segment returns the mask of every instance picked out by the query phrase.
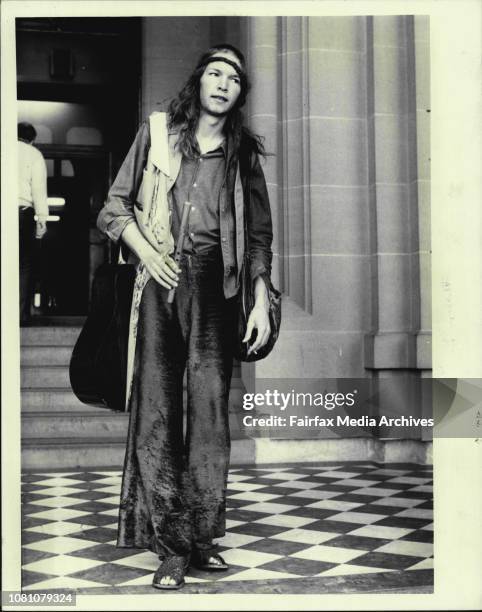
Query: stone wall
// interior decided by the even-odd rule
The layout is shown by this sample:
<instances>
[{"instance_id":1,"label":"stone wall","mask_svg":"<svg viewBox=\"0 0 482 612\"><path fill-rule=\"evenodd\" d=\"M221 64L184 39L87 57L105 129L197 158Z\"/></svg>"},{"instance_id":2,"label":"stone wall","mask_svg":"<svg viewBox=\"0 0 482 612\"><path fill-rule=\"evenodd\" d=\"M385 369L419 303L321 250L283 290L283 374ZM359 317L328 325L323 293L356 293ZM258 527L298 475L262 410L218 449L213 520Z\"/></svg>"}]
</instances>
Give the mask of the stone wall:
<instances>
[{"instance_id":1,"label":"stone wall","mask_svg":"<svg viewBox=\"0 0 482 612\"><path fill-rule=\"evenodd\" d=\"M240 21L234 18L212 17L151 17L142 19L142 75L141 98L141 119L147 118L151 112L164 109L170 98L176 95L192 71L200 54L211 45L226 41L238 46L240 42Z\"/></svg>"},{"instance_id":2,"label":"stone wall","mask_svg":"<svg viewBox=\"0 0 482 612\"><path fill-rule=\"evenodd\" d=\"M265 169L270 189L276 229L274 277L285 295L282 335L274 355L255 366L257 377L371 377L375 371L385 373L430 368L430 261L428 20L422 17L322 17L254 18L248 21L248 46L254 81L249 118L254 129L264 133L276 157L268 159Z\"/></svg>"}]
</instances>

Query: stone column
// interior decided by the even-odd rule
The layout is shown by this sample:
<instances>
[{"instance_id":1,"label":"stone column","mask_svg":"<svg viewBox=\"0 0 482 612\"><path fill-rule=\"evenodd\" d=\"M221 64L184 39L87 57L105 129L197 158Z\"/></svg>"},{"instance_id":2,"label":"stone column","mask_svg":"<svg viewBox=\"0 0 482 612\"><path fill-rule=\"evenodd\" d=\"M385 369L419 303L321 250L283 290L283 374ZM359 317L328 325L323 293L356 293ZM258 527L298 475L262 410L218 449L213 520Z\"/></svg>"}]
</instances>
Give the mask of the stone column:
<instances>
[{"instance_id":1,"label":"stone column","mask_svg":"<svg viewBox=\"0 0 482 612\"><path fill-rule=\"evenodd\" d=\"M370 280L369 217L367 190L368 162L367 153L366 101L367 97L365 21L359 17L309 18L308 60L309 64L309 106L302 111L309 112L310 128L309 190L311 205L313 315L324 337L321 347L329 345L332 365L329 369L337 376L363 375L361 369L360 338L356 334L370 327L370 299L366 288Z\"/></svg>"},{"instance_id":2,"label":"stone column","mask_svg":"<svg viewBox=\"0 0 482 612\"><path fill-rule=\"evenodd\" d=\"M374 325L377 331L367 344L367 367L378 369L403 369L416 367L416 335L420 327L420 303L417 136L415 97L415 67L412 17L384 17L370 18L368 38L372 53L368 65L372 89L371 103L367 113L370 129L369 148L373 163L370 170L370 196L374 212L372 251L376 257L377 275L372 289L375 297Z\"/></svg>"},{"instance_id":3,"label":"stone column","mask_svg":"<svg viewBox=\"0 0 482 612\"><path fill-rule=\"evenodd\" d=\"M421 413L425 389L420 380L417 357L417 338L421 322L419 194L424 197L425 216L429 202L419 183L420 160L418 155L427 125L417 126L416 83L425 82L426 74L417 75L417 60L413 17L383 17L368 18L368 76L370 96L367 116L369 128L369 156L372 161L369 170L370 198L372 214L372 249L376 273L372 279L374 333L367 336L366 367L371 369L376 379L391 379L390 385L385 380L379 391L380 404L384 410L392 409L394 413ZM430 285L425 276L424 291L425 304ZM419 65L424 56L418 54ZM388 433L381 431L382 437Z\"/></svg>"},{"instance_id":4,"label":"stone column","mask_svg":"<svg viewBox=\"0 0 482 612\"><path fill-rule=\"evenodd\" d=\"M280 226L279 222L278 183L278 165L283 157L278 135L278 119L280 102L278 76L279 69L278 64L279 28L277 17L257 17L247 20L247 58L248 68L252 84L252 90L248 97L248 104L245 110L250 128L265 138L264 144L267 152L272 154L262 163L267 185L272 210L274 235L273 244L273 281L278 287L280 283L279 241Z\"/></svg>"},{"instance_id":5,"label":"stone column","mask_svg":"<svg viewBox=\"0 0 482 612\"><path fill-rule=\"evenodd\" d=\"M417 178L414 187L417 191L418 213L418 224L420 295L420 330L417 335L416 357L417 365L421 372L422 379L432 377L432 321L431 310L432 304L431 285L431 209L430 186L431 175L430 168L430 105L430 56L429 17L419 15L414 17L414 31L415 95L417 138ZM422 409L424 417L432 417L432 396L430 387L422 382Z\"/></svg>"},{"instance_id":6,"label":"stone column","mask_svg":"<svg viewBox=\"0 0 482 612\"><path fill-rule=\"evenodd\" d=\"M363 364L363 336L370 328L370 293L367 289L370 280L369 217L367 190L366 68L365 23L363 18L284 17L280 18L251 18L249 25L249 42L250 66L254 81L251 99L251 126L267 136L267 148L277 154L277 160L270 158L265 168L269 186L275 229L275 253L274 280L284 291L282 335L273 355L256 365L256 377L315 377L366 376Z\"/></svg>"},{"instance_id":7,"label":"stone column","mask_svg":"<svg viewBox=\"0 0 482 612\"><path fill-rule=\"evenodd\" d=\"M431 238L430 165L430 59L429 18L425 16L414 16L415 86L415 93L417 136L417 175L414 187L417 193L418 209L418 234L419 250L418 254L420 283L420 331L417 338L417 367L423 370L432 368L431 351L431 331L432 325L431 306Z\"/></svg>"}]
</instances>

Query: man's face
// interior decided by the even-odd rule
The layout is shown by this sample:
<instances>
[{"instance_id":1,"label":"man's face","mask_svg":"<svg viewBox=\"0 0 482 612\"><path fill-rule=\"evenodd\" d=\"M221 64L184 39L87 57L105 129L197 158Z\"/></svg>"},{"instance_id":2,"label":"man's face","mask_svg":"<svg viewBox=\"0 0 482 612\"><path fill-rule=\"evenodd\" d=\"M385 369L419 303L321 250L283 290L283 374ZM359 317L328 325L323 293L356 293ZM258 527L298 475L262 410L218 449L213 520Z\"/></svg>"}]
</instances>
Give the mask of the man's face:
<instances>
[{"instance_id":1,"label":"man's face","mask_svg":"<svg viewBox=\"0 0 482 612\"><path fill-rule=\"evenodd\" d=\"M215 116L224 116L233 108L241 92L241 80L234 67L222 61L213 61L207 65L203 74L200 80L200 98L201 110L208 114ZM216 56L225 57L239 65L239 60L231 51L220 51L215 53Z\"/></svg>"}]
</instances>

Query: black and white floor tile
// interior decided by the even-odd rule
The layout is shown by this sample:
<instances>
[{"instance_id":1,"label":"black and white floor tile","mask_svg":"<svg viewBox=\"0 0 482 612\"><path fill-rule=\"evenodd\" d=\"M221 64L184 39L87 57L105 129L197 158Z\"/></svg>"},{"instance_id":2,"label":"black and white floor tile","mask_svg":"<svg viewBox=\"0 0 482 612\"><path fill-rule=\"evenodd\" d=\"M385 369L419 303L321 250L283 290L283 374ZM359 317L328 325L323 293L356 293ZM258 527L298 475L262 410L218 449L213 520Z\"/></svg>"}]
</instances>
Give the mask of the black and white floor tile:
<instances>
[{"instance_id":1,"label":"black and white floor tile","mask_svg":"<svg viewBox=\"0 0 482 612\"><path fill-rule=\"evenodd\" d=\"M433 563L432 473L430 468L413 464L379 465L368 463L301 465L292 466L233 468L230 472L227 499L227 529L225 537L219 541L221 554L230 565L228 572L210 573L190 569L186 578L186 584L197 584L201 593L204 586L252 581L252 593L262 581L266 593L266 584L310 578L349 577L398 575L398 584L417 585L417 575L425 586L431 574ZM129 593L142 586L148 590L159 563L157 556L148 551L117 548L115 544L121 471L25 473L22 480L23 511L22 538L22 576L24 590L75 589L87 593L100 589Z\"/></svg>"}]
</instances>

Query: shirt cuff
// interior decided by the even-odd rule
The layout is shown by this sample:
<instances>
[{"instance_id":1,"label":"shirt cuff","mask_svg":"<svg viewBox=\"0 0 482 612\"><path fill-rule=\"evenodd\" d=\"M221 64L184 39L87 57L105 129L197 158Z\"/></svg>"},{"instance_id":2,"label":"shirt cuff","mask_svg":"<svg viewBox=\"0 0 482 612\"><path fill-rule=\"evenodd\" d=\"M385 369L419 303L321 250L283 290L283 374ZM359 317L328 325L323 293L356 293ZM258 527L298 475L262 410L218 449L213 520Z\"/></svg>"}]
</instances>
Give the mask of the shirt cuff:
<instances>
[{"instance_id":1,"label":"shirt cuff","mask_svg":"<svg viewBox=\"0 0 482 612\"><path fill-rule=\"evenodd\" d=\"M131 223L135 222L135 219L130 216L121 217L119 216L114 219L116 220L109 224L105 230L105 234L115 243L117 243L126 227Z\"/></svg>"},{"instance_id":2,"label":"shirt cuff","mask_svg":"<svg viewBox=\"0 0 482 612\"><path fill-rule=\"evenodd\" d=\"M266 284L267 288L269 288L271 282L270 279L270 273L264 264L258 261L252 260L250 270L251 278L254 283L257 277L261 276Z\"/></svg>"},{"instance_id":3,"label":"shirt cuff","mask_svg":"<svg viewBox=\"0 0 482 612\"><path fill-rule=\"evenodd\" d=\"M48 216L49 215L49 211L48 206L36 206L34 205L35 214L40 218L44 218Z\"/></svg>"}]
</instances>

